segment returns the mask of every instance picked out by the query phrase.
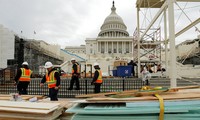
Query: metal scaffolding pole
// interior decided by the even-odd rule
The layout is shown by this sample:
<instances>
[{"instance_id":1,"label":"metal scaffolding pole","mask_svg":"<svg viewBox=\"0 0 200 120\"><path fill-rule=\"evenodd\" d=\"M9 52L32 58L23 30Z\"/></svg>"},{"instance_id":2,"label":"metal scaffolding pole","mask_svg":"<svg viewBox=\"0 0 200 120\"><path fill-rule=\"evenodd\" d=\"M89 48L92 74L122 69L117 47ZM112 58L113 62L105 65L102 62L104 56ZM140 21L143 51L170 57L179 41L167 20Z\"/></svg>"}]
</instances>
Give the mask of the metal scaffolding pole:
<instances>
[{"instance_id":1,"label":"metal scaffolding pole","mask_svg":"<svg viewBox=\"0 0 200 120\"><path fill-rule=\"evenodd\" d=\"M168 34L167 29L167 13L166 15L167 6L164 10L164 33L165 37L164 35L165 42L164 40L165 48L165 66L166 72L166 76L169 76L169 71L168 58L168 45L167 32Z\"/></svg>"},{"instance_id":2,"label":"metal scaffolding pole","mask_svg":"<svg viewBox=\"0 0 200 120\"><path fill-rule=\"evenodd\" d=\"M172 87L172 88L177 86L177 79L176 81L177 76L176 63L176 57L175 42L175 29L174 25L175 27L174 20L174 0L167 0L168 4L168 12L169 28L169 34L170 50L170 87Z\"/></svg>"},{"instance_id":3,"label":"metal scaffolding pole","mask_svg":"<svg viewBox=\"0 0 200 120\"><path fill-rule=\"evenodd\" d=\"M140 57L140 23L139 19L140 21L139 14L139 10L141 9L137 8L137 47L138 51L137 52L138 66L138 78L142 77L141 76L140 72L141 68L141 67L140 64L141 66Z\"/></svg>"}]
</instances>

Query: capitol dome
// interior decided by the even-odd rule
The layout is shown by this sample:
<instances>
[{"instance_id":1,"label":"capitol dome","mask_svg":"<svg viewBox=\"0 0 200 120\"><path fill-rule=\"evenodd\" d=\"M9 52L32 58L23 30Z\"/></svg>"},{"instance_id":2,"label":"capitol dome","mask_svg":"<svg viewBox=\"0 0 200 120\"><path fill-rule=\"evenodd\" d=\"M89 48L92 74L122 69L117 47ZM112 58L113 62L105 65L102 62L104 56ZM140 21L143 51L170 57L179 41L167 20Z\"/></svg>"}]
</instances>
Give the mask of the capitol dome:
<instances>
[{"instance_id":1,"label":"capitol dome","mask_svg":"<svg viewBox=\"0 0 200 120\"><path fill-rule=\"evenodd\" d=\"M128 37L129 35L129 34L127 31L126 32L127 28L122 19L116 12L116 8L115 7L114 2L113 0L113 5L111 9L111 14L109 16L108 15L104 21L103 25L101 26L101 30L99 34L98 33L98 37Z\"/></svg>"}]
</instances>

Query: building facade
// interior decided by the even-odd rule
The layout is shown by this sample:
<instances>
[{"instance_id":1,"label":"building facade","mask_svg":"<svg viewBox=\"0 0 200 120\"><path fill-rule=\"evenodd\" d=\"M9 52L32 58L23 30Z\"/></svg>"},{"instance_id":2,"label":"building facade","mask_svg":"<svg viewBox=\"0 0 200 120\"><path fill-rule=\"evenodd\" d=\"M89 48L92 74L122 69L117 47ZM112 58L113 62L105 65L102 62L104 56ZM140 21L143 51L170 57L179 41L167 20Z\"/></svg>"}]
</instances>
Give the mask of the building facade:
<instances>
[{"instance_id":1,"label":"building facade","mask_svg":"<svg viewBox=\"0 0 200 120\"><path fill-rule=\"evenodd\" d=\"M0 25L0 68L6 68L7 66L7 60L10 59L14 59L15 45L15 38L14 33L6 28L2 25Z\"/></svg>"},{"instance_id":2,"label":"building facade","mask_svg":"<svg viewBox=\"0 0 200 120\"><path fill-rule=\"evenodd\" d=\"M19 68L24 61L26 61L29 63L29 67L33 70L36 75L39 70L39 66L40 66L44 65L46 61L50 61L54 64L60 65L61 64L64 62L64 56L61 56L60 51L60 46L58 45L52 45L45 42L41 40L39 40L25 39L20 37L13 32L2 26L4 25L0 25L0 69L9 68Z\"/></svg>"}]
</instances>

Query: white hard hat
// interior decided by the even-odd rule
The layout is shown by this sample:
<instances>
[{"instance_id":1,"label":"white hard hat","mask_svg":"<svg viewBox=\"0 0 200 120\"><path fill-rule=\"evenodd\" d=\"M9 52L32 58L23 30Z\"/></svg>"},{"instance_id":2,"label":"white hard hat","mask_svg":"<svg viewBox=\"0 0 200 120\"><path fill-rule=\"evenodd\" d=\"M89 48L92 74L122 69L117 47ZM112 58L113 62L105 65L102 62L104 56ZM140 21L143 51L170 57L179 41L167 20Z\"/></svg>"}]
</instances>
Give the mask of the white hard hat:
<instances>
[{"instance_id":1,"label":"white hard hat","mask_svg":"<svg viewBox=\"0 0 200 120\"><path fill-rule=\"evenodd\" d=\"M23 62L22 65L28 65L28 62Z\"/></svg>"},{"instance_id":2,"label":"white hard hat","mask_svg":"<svg viewBox=\"0 0 200 120\"><path fill-rule=\"evenodd\" d=\"M75 60L75 58L71 58L71 61Z\"/></svg>"},{"instance_id":3,"label":"white hard hat","mask_svg":"<svg viewBox=\"0 0 200 120\"><path fill-rule=\"evenodd\" d=\"M46 62L44 67L47 68L49 68L53 66L53 64L52 63L48 61L49 62Z\"/></svg>"},{"instance_id":4,"label":"white hard hat","mask_svg":"<svg viewBox=\"0 0 200 120\"><path fill-rule=\"evenodd\" d=\"M99 63L95 62L94 65L95 66L99 66Z\"/></svg>"}]
</instances>

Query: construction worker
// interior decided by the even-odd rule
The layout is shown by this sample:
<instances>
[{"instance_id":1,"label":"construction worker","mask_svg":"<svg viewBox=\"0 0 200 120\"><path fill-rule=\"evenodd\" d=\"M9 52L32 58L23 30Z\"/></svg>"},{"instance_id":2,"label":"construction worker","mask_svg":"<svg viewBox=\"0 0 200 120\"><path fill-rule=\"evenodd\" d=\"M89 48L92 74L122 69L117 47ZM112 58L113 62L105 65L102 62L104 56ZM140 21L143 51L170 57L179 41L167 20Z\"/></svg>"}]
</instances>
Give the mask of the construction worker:
<instances>
[{"instance_id":1,"label":"construction worker","mask_svg":"<svg viewBox=\"0 0 200 120\"><path fill-rule=\"evenodd\" d=\"M135 66L137 66L137 64L132 60L127 64L132 66L132 74L134 78L135 75Z\"/></svg>"},{"instance_id":2,"label":"construction worker","mask_svg":"<svg viewBox=\"0 0 200 120\"><path fill-rule=\"evenodd\" d=\"M58 101L57 94L58 94L58 90L60 87L60 76L58 71L54 68L53 69L53 65L52 63L48 61L49 62L46 62L44 67L48 70L47 71L46 75L44 75L43 79L41 81L40 86L43 86L45 82L46 83L48 84L49 92L49 96L51 101Z\"/></svg>"},{"instance_id":3,"label":"construction worker","mask_svg":"<svg viewBox=\"0 0 200 120\"><path fill-rule=\"evenodd\" d=\"M17 70L17 75L16 73L14 85L17 85L17 90L20 95L23 94L28 94L27 91L28 86L30 83L32 71L30 70L28 66L28 62L24 62L23 61L22 66L21 68Z\"/></svg>"},{"instance_id":4,"label":"construction worker","mask_svg":"<svg viewBox=\"0 0 200 120\"><path fill-rule=\"evenodd\" d=\"M93 82L92 80L91 85L92 85L96 86L94 88L94 93L100 93L100 88L103 81L102 78L102 71L101 71L98 63L94 63L95 73L94 72Z\"/></svg>"},{"instance_id":5,"label":"construction worker","mask_svg":"<svg viewBox=\"0 0 200 120\"><path fill-rule=\"evenodd\" d=\"M80 67L78 63L76 62L75 58L72 58L71 61L73 65L72 66L72 75L70 83L70 88L69 86L68 90L72 90L73 88L74 82L76 85L76 90L80 90L79 78L80 76Z\"/></svg>"}]
</instances>

